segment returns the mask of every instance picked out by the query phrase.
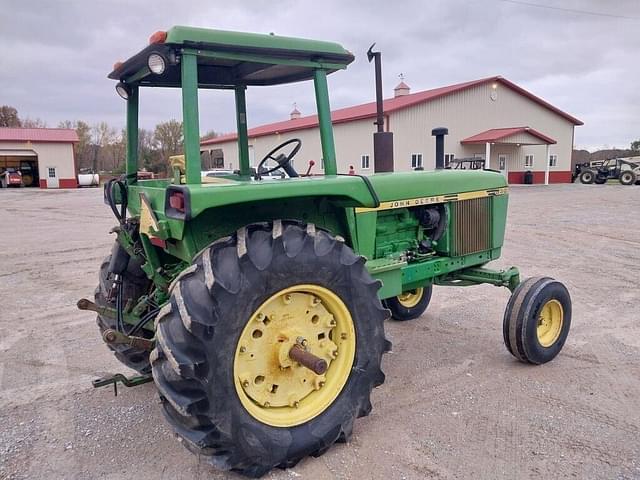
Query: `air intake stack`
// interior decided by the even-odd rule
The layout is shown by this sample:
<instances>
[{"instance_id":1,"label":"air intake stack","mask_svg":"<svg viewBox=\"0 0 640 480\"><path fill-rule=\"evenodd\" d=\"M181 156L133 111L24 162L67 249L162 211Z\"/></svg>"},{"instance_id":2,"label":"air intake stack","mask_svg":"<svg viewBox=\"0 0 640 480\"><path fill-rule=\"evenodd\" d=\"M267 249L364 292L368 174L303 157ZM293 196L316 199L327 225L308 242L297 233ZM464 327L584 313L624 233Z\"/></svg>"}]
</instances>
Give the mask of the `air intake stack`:
<instances>
[{"instance_id":1,"label":"air intake stack","mask_svg":"<svg viewBox=\"0 0 640 480\"><path fill-rule=\"evenodd\" d=\"M435 169L444 169L444 139L445 135L448 135L448 130L449 129L442 127L432 129L432 135L436 137L435 163Z\"/></svg>"}]
</instances>

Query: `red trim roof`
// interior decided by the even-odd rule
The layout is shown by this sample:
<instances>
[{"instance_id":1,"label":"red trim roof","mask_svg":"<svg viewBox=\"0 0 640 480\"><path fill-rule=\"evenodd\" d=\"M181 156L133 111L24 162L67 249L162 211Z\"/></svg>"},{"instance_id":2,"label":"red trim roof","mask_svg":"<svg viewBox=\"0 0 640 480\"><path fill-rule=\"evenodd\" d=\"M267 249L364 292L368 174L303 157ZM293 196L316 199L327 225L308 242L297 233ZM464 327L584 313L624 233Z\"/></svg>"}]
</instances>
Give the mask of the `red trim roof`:
<instances>
[{"instance_id":1,"label":"red trim roof","mask_svg":"<svg viewBox=\"0 0 640 480\"><path fill-rule=\"evenodd\" d=\"M500 83L559 115L576 125L583 125L582 121L564 112L538 97L500 76L494 76L486 78L405 95L384 100L384 110L386 114L418 104L427 102L474 87L488 83ZM264 125L249 129L248 134L250 138L306 129L316 127L318 123L317 115L313 115ZM333 124L348 122L376 116L376 102L362 104L332 111L331 115ZM237 139L237 134L232 133L204 141L202 145L218 144Z\"/></svg>"},{"instance_id":2,"label":"red trim roof","mask_svg":"<svg viewBox=\"0 0 640 480\"><path fill-rule=\"evenodd\" d=\"M76 131L72 129L54 128L26 128L0 127L0 141L21 141L44 142L78 142L79 139Z\"/></svg>"},{"instance_id":3,"label":"red trim roof","mask_svg":"<svg viewBox=\"0 0 640 480\"><path fill-rule=\"evenodd\" d=\"M471 144L493 142L500 142L500 141L516 134L527 133L539 139L546 144L557 144L556 140L541 133L530 127L510 127L508 128L503 128L491 129L480 133L462 140L460 143L465 144Z\"/></svg>"}]
</instances>

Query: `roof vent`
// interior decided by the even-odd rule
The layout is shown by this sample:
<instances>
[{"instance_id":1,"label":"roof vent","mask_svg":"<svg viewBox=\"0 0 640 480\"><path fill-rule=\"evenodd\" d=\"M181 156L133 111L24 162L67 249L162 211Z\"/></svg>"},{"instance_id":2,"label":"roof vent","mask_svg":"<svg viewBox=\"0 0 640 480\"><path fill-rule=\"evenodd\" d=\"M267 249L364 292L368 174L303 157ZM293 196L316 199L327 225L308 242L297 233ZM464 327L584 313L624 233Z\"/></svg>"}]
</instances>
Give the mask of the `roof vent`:
<instances>
[{"instance_id":1,"label":"roof vent","mask_svg":"<svg viewBox=\"0 0 640 480\"><path fill-rule=\"evenodd\" d=\"M410 93L410 87L403 81L405 76L401 73L399 76L400 80L400 82L394 89L394 97L396 98L402 96L409 95Z\"/></svg>"},{"instance_id":2,"label":"roof vent","mask_svg":"<svg viewBox=\"0 0 640 480\"><path fill-rule=\"evenodd\" d=\"M294 107L290 114L290 119L293 120L298 119L301 117L301 113L297 108L296 102L295 104L294 102L293 107Z\"/></svg>"}]
</instances>

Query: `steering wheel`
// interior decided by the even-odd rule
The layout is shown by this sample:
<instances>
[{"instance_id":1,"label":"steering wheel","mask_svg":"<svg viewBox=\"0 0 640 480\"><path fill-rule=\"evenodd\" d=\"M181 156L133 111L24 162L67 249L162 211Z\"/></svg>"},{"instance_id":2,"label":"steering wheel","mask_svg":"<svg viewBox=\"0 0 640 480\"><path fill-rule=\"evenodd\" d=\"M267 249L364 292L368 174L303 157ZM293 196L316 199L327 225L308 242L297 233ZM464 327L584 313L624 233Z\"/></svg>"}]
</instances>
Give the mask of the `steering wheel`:
<instances>
[{"instance_id":1,"label":"steering wheel","mask_svg":"<svg viewBox=\"0 0 640 480\"><path fill-rule=\"evenodd\" d=\"M290 164L290 162L300 149L302 144L300 139L295 138L284 142L277 146L268 153L265 156L259 163L256 169L256 179L259 179L261 175L269 174L281 168L291 177L299 177L298 173L293 168ZM276 156L276 152L291 144L295 144L295 146L288 155L281 153ZM269 160L273 160L278 164L274 167L269 169L263 170L263 165Z\"/></svg>"}]
</instances>

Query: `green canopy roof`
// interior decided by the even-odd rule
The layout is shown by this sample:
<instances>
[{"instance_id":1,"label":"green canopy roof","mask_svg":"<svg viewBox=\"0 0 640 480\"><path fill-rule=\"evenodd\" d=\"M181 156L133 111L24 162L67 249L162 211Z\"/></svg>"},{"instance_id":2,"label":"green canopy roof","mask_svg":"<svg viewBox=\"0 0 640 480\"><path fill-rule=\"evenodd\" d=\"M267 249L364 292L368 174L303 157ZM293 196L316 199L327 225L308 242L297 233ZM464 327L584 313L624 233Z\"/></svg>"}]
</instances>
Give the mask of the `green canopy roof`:
<instances>
[{"instance_id":1,"label":"green canopy roof","mask_svg":"<svg viewBox=\"0 0 640 480\"><path fill-rule=\"evenodd\" d=\"M178 26L167 31L163 42L151 44L141 51L118 66L109 74L109 78L135 84L154 86L180 87L180 56L184 51L195 52L198 58L198 78L200 88L223 88L238 85L272 85L311 79L315 69L322 68L330 72L344 68L354 60L354 56L337 43L271 35L247 33ZM154 52L163 55L167 61L167 68L162 75L151 74L147 66L147 58Z\"/></svg>"}]
</instances>

